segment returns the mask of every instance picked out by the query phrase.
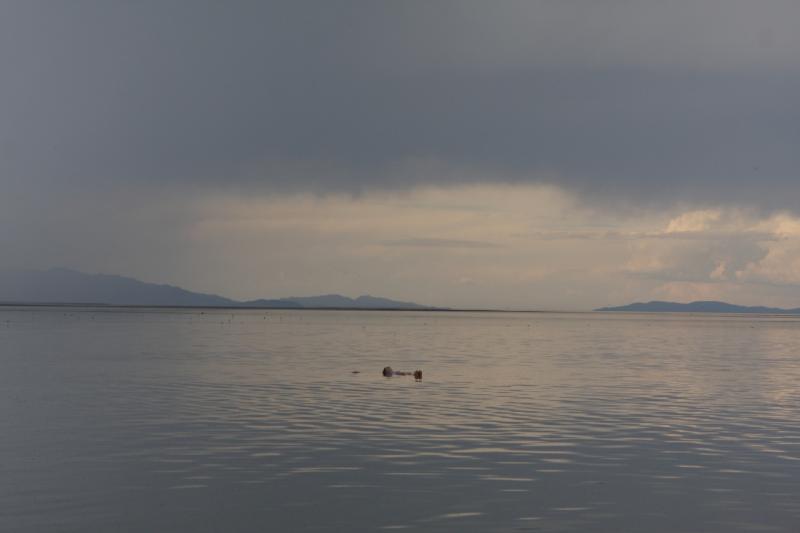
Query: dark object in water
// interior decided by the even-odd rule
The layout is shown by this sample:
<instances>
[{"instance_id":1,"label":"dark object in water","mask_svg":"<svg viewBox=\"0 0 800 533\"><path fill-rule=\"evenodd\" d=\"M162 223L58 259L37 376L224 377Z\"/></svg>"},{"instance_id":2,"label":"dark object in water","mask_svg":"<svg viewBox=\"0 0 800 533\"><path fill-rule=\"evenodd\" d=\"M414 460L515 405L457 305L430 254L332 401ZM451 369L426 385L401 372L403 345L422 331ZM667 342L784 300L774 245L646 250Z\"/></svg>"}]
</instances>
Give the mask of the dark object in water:
<instances>
[{"instance_id":1,"label":"dark object in water","mask_svg":"<svg viewBox=\"0 0 800 533\"><path fill-rule=\"evenodd\" d=\"M354 374L358 374L361 372L359 371L353 371L350 373Z\"/></svg>"},{"instance_id":2,"label":"dark object in water","mask_svg":"<svg viewBox=\"0 0 800 533\"><path fill-rule=\"evenodd\" d=\"M422 381L422 370L416 370L413 372L395 371L389 366L383 368L382 373L383 377L404 376L408 376L413 375L416 381Z\"/></svg>"}]
</instances>

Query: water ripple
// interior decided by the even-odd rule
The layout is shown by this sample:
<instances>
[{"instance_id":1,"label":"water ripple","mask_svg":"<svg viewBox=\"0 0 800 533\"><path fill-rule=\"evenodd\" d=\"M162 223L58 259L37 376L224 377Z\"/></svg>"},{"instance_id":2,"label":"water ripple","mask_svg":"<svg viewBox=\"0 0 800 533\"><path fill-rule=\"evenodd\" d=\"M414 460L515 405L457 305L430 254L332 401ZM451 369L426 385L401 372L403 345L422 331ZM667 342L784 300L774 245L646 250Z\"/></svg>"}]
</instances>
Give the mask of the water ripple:
<instances>
[{"instance_id":1,"label":"water ripple","mask_svg":"<svg viewBox=\"0 0 800 533\"><path fill-rule=\"evenodd\" d=\"M522 527L540 531L787 531L800 522L796 488L800 473L800 373L798 320L747 317L613 316L601 314L544 314L155 311L95 310L70 313L44 308L36 310L1 310L10 325L0 330L0 416L4 429L0 447L1 530L238 531L269 529L288 531L406 529L430 531L514 531ZM424 368L425 380L381 377L380 370L386 363L401 369Z\"/></svg>"}]
</instances>

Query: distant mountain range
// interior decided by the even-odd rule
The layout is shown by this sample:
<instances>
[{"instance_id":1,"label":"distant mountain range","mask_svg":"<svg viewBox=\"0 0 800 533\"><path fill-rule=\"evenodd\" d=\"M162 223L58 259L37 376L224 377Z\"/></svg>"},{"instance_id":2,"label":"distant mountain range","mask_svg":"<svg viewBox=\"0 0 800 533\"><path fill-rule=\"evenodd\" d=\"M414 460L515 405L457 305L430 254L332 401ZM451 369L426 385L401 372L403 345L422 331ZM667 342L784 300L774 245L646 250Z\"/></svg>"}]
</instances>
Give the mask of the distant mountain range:
<instances>
[{"instance_id":1,"label":"distant mountain range","mask_svg":"<svg viewBox=\"0 0 800 533\"><path fill-rule=\"evenodd\" d=\"M736 313L759 314L800 314L800 308L790 309L786 309L757 306L742 306L716 301L697 301L689 303L681 303L661 301L652 301L645 303L637 303L616 307L606 307L594 310L598 311L652 312L681 312L704 313Z\"/></svg>"},{"instance_id":2,"label":"distant mountain range","mask_svg":"<svg viewBox=\"0 0 800 533\"><path fill-rule=\"evenodd\" d=\"M121 276L101 274L88 274L68 269L59 268L47 270L0 270L0 303L45 304L84 304L152 306L224 307L297 309L306 308L367 309L434 309L419 304L369 296L360 296L354 299L336 294L317 296L239 301L212 294L197 293L174 286L148 283Z\"/></svg>"}]
</instances>

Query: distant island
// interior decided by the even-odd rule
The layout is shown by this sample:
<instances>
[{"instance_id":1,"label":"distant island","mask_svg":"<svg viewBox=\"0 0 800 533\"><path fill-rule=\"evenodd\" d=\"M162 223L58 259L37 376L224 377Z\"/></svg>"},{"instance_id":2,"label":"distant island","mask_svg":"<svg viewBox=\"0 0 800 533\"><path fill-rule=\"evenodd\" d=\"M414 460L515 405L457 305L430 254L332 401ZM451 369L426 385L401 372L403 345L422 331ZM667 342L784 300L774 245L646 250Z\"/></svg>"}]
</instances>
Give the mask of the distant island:
<instances>
[{"instance_id":1,"label":"distant island","mask_svg":"<svg viewBox=\"0 0 800 533\"><path fill-rule=\"evenodd\" d=\"M750 314L800 314L800 308L786 309L757 306L743 306L717 301L697 301L689 303L681 303L662 301L651 301L644 303L640 302L616 307L606 307L595 309L595 311L614 312L668 312L703 313L727 313Z\"/></svg>"},{"instance_id":2,"label":"distant island","mask_svg":"<svg viewBox=\"0 0 800 533\"><path fill-rule=\"evenodd\" d=\"M55 268L48 270L0 270L0 304L73 304L139 306L218 307L237 308L308 309L353 309L424 310L439 309L410 302L399 301L366 295L352 298L336 294L315 296L239 301L212 294L193 292L176 286L148 283L122 276L85 273L63 268Z\"/></svg>"}]
</instances>

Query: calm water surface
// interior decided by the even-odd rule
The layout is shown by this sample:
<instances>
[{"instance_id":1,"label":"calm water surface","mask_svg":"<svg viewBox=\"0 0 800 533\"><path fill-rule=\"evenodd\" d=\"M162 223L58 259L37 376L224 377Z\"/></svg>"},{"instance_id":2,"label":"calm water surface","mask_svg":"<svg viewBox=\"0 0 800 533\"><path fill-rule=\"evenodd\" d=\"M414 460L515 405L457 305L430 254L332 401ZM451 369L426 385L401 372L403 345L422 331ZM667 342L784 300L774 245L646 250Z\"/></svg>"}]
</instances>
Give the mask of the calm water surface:
<instances>
[{"instance_id":1,"label":"calm water surface","mask_svg":"<svg viewBox=\"0 0 800 533\"><path fill-rule=\"evenodd\" d=\"M5 308L0 309L0 531L196 532L389 531L695 532L796 531L800 528L800 320L791 318L660 315L176 310ZM380 376L383 365L405 370L424 369L424 381Z\"/></svg>"}]
</instances>

